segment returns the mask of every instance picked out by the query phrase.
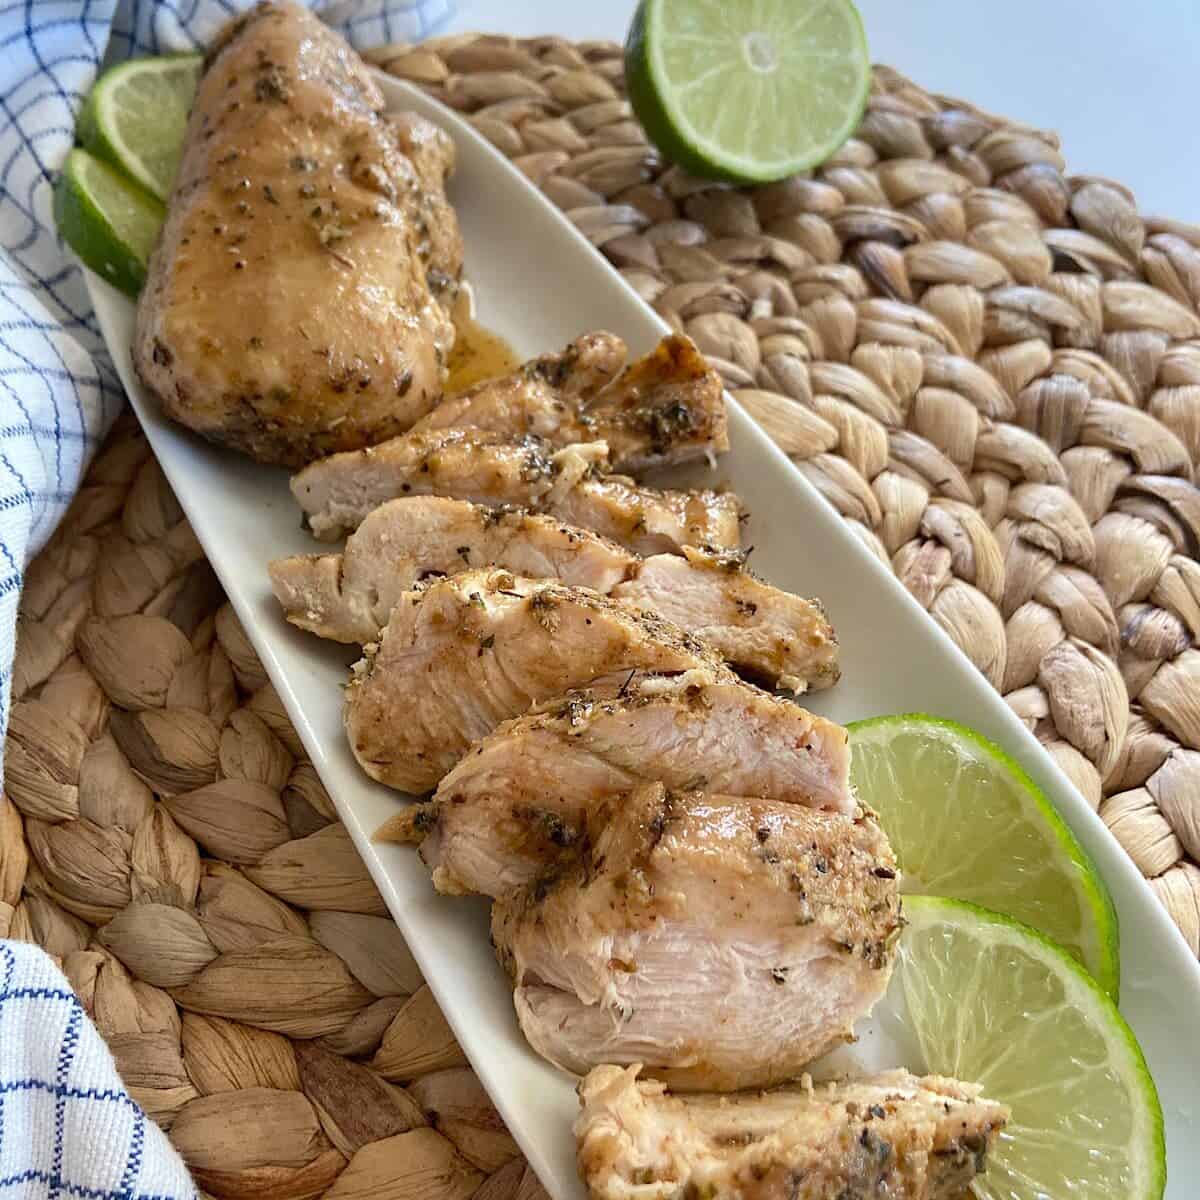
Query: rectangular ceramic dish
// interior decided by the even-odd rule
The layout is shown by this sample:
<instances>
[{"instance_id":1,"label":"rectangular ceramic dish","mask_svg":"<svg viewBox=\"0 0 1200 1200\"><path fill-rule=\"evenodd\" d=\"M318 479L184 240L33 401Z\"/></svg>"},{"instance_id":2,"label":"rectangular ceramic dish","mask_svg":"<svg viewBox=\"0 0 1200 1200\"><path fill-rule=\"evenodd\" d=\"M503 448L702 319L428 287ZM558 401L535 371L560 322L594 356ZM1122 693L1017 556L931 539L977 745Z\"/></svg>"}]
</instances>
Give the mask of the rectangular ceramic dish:
<instances>
[{"instance_id":1,"label":"rectangular ceramic dish","mask_svg":"<svg viewBox=\"0 0 1200 1200\"><path fill-rule=\"evenodd\" d=\"M536 1057L526 1046L514 1020L509 987L488 945L486 907L479 901L439 897L412 849L371 843L372 832L398 805L397 796L359 771L342 734L341 689L353 651L305 635L284 623L269 587L266 564L273 557L317 548L304 532L284 474L208 445L165 420L134 376L129 355L135 306L94 276L90 288L106 342L155 452L284 703L309 753L462 1046L519 1143L555 1200L580 1200L570 1125L577 1109L572 1080ZM730 416L733 449L706 478L732 484L751 512L746 535L756 571L777 585L823 599L843 644L843 681L811 705L839 722L895 711L925 710L969 723L1008 748L1045 790L1097 862L1112 892L1122 926L1123 1010L1141 1042L1159 1088L1166 1120L1170 1200L1186 1200L1200 1176L1200 967L1143 879L1095 814L987 682L748 417L734 406ZM390 106L417 110L444 127L458 143L458 169L450 187L466 246L466 274L474 286L481 320L507 338L523 357L558 348L582 331L605 328L623 336L637 354L649 349L667 328L574 228L518 171L457 116L406 84L380 77Z\"/></svg>"}]
</instances>

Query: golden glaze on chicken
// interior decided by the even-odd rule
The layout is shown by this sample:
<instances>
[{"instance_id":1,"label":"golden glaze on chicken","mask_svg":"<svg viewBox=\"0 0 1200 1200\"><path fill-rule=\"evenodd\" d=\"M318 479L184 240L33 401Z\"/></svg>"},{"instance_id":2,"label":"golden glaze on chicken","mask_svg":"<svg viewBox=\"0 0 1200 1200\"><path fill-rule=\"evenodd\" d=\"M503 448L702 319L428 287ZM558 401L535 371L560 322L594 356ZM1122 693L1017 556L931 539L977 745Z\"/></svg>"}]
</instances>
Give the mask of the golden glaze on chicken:
<instances>
[{"instance_id":1,"label":"golden glaze on chicken","mask_svg":"<svg viewBox=\"0 0 1200 1200\"><path fill-rule=\"evenodd\" d=\"M900 1069L858 1080L797 1089L734 1095L670 1095L660 1081L638 1080L638 1067L596 1067L579 1085L581 1112L575 1123L579 1167L592 1200L866 1200L965 1200L971 1179L986 1170L987 1159L1010 1115L1005 1107L982 1097L978 1086L936 1076L917 1078Z\"/></svg>"},{"instance_id":2,"label":"golden glaze on chicken","mask_svg":"<svg viewBox=\"0 0 1200 1200\"><path fill-rule=\"evenodd\" d=\"M845 1039L886 991L901 925L896 863L885 836L870 814L847 816L776 801L667 790L651 782L593 812L581 851L522 890L497 899L493 907L492 938L513 982L517 1017L530 1046L554 1063L579 1075L602 1063L643 1063L647 1072L685 1090L727 1090L769 1086L796 1077L805 1065Z\"/></svg>"},{"instance_id":3,"label":"golden glaze on chicken","mask_svg":"<svg viewBox=\"0 0 1200 1200\"><path fill-rule=\"evenodd\" d=\"M455 337L448 310L461 271L461 242L442 184L453 163L453 145L445 134L417 115L382 116L383 97L356 53L313 14L292 4L268 3L233 21L217 39L199 85L168 214L139 303L133 361L141 379L173 419L265 462L297 467L330 452L361 447L403 432L441 397L445 360Z\"/></svg>"},{"instance_id":4,"label":"golden glaze on chicken","mask_svg":"<svg viewBox=\"0 0 1200 1200\"><path fill-rule=\"evenodd\" d=\"M510 375L480 383L460 395L447 397L416 428L477 427L518 437L531 433L558 447L577 442L606 441L614 470L630 472L712 456L728 450L727 424L721 380L689 339L677 333L664 338L654 350L625 367L626 344L612 333L598 332L581 335L562 352L531 360Z\"/></svg>"}]
</instances>

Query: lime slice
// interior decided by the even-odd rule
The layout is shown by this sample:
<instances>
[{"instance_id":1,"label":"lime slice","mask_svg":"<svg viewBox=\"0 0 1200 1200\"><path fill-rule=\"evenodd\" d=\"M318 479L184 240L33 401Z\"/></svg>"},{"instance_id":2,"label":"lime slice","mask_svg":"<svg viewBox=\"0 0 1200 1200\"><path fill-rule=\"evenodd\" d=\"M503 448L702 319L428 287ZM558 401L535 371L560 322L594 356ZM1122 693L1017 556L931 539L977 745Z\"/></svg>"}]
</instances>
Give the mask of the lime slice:
<instances>
[{"instance_id":1,"label":"lime slice","mask_svg":"<svg viewBox=\"0 0 1200 1200\"><path fill-rule=\"evenodd\" d=\"M59 232L87 266L130 296L136 296L144 282L148 259L165 214L163 206L84 150L72 149L54 188L54 213Z\"/></svg>"},{"instance_id":2,"label":"lime slice","mask_svg":"<svg viewBox=\"0 0 1200 1200\"><path fill-rule=\"evenodd\" d=\"M87 150L121 170L164 203L167 199L178 165L188 117L202 63L200 54L134 59L109 69L99 78L84 104L77 126L78 139Z\"/></svg>"},{"instance_id":3,"label":"lime slice","mask_svg":"<svg viewBox=\"0 0 1200 1200\"><path fill-rule=\"evenodd\" d=\"M666 156L694 174L750 183L775 180L821 163L843 144L860 121L872 74L862 21L851 0L755 0L739 4L727 0L642 0L626 40L625 81L635 111L650 137Z\"/></svg>"},{"instance_id":4,"label":"lime slice","mask_svg":"<svg viewBox=\"0 0 1200 1200\"><path fill-rule=\"evenodd\" d=\"M1011 1107L1011 1119L983 1175L974 1180L972 1194L983 1200L1151 1200L1163 1195L1166 1173L1162 1115L1157 1092L1136 1039L1107 995L1073 959L1029 927L969 904L930 897L905 899L906 927L887 1003L900 991L910 1028L924 1061L909 1067L982 1084L985 1096Z\"/></svg>"},{"instance_id":5,"label":"lime slice","mask_svg":"<svg viewBox=\"0 0 1200 1200\"><path fill-rule=\"evenodd\" d=\"M1014 917L1039 930L1079 958L1115 1000L1119 986L1119 936L1115 909L1095 866L1052 806L1024 771L996 745L962 725L920 714L875 718L850 725L853 781L863 802L877 812L898 856L905 891L967 900Z\"/></svg>"}]
</instances>

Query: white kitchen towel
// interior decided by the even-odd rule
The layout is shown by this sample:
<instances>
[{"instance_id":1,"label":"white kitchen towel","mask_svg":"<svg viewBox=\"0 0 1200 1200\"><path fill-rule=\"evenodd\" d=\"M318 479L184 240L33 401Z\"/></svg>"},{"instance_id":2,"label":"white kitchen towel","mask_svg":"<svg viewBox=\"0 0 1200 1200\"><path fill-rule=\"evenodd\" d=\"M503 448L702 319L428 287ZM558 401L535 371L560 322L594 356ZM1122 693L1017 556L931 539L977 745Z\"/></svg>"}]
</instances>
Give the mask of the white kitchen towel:
<instances>
[{"instance_id":1,"label":"white kitchen towel","mask_svg":"<svg viewBox=\"0 0 1200 1200\"><path fill-rule=\"evenodd\" d=\"M24 569L58 524L92 456L124 403L120 384L104 350L80 271L57 237L52 216L52 182L72 143L76 115L102 64L132 56L200 49L232 14L252 6L251 0L0 0L0 743L7 726L18 600ZM452 0L304 0L358 46L421 38L450 15Z\"/></svg>"},{"instance_id":2,"label":"white kitchen towel","mask_svg":"<svg viewBox=\"0 0 1200 1200\"><path fill-rule=\"evenodd\" d=\"M144 1113L123 1087L111 1054L64 978L47 955L33 945L0 941L0 1200L197 1200L198 1193L182 1161L160 1129Z\"/></svg>"}]
</instances>

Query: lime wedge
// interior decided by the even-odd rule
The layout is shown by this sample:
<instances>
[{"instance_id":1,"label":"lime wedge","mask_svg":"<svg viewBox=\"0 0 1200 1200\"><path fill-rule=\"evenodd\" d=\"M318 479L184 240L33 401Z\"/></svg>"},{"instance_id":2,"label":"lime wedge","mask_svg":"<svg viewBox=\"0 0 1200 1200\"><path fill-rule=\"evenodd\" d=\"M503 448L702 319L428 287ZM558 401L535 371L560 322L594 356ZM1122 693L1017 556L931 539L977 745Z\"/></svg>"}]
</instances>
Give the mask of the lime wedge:
<instances>
[{"instance_id":1,"label":"lime wedge","mask_svg":"<svg viewBox=\"0 0 1200 1200\"><path fill-rule=\"evenodd\" d=\"M963 725L922 715L902 715L865 720L851 725L852 780L862 801L877 812L898 857L904 891L967 900L1014 917L1041 931L1080 959L1115 1000L1119 986L1119 936L1115 909L1096 868L1054 808L1019 765L994 744Z\"/></svg>"},{"instance_id":2,"label":"lime wedge","mask_svg":"<svg viewBox=\"0 0 1200 1200\"><path fill-rule=\"evenodd\" d=\"M202 63L200 54L134 59L111 68L99 78L84 104L77 126L78 139L87 150L122 171L161 201L167 200L179 161L187 121Z\"/></svg>"},{"instance_id":3,"label":"lime wedge","mask_svg":"<svg viewBox=\"0 0 1200 1200\"><path fill-rule=\"evenodd\" d=\"M1166 1175L1162 1114L1157 1092L1136 1039L1107 995L1073 959L1029 927L969 904L930 897L905 899L906 928L887 1002L889 1007L898 987L923 1061L908 1067L980 1083L986 1096L1011 1107L1011 1119L983 1175L974 1179L971 1195L989 1200L1156 1200L1163 1195Z\"/></svg>"},{"instance_id":4,"label":"lime wedge","mask_svg":"<svg viewBox=\"0 0 1200 1200\"><path fill-rule=\"evenodd\" d=\"M130 296L136 296L144 282L147 262L166 211L161 204L84 150L71 150L54 189L54 213L59 232L86 265Z\"/></svg>"},{"instance_id":5,"label":"lime wedge","mask_svg":"<svg viewBox=\"0 0 1200 1200\"><path fill-rule=\"evenodd\" d=\"M872 74L862 21L851 0L641 0L627 38L625 54L626 85L635 113L663 155L697 175L754 183L782 178L825 161L851 134L863 113Z\"/></svg>"}]
</instances>

